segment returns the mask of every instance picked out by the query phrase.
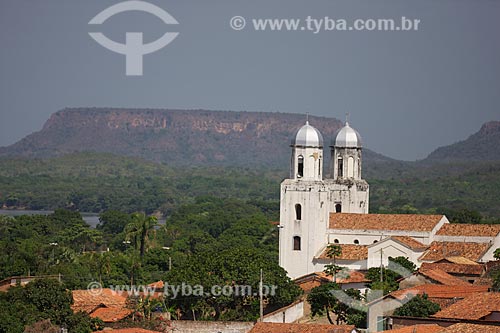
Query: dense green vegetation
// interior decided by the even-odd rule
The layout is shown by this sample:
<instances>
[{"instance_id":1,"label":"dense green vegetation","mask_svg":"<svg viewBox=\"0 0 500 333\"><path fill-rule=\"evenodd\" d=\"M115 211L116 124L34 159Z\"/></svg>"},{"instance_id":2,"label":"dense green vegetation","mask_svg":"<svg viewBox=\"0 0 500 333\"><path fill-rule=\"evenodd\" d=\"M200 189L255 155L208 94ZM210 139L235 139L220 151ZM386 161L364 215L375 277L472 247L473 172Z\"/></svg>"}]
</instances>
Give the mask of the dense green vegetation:
<instances>
[{"instance_id":1,"label":"dense green vegetation","mask_svg":"<svg viewBox=\"0 0 500 333\"><path fill-rule=\"evenodd\" d=\"M427 294L421 295L423 296L417 295L409 300L402 306L396 309L394 313L395 316L420 317L429 317L434 314L441 310L440 305L429 300Z\"/></svg>"},{"instance_id":2,"label":"dense green vegetation","mask_svg":"<svg viewBox=\"0 0 500 333\"><path fill-rule=\"evenodd\" d=\"M210 197L200 197L192 203L180 206L172 212L164 225L158 225L156 218L140 213L128 214L116 211L108 211L100 215L101 222L96 229L91 229L77 212L58 210L47 216L42 215L10 217L0 215L0 279L8 276L61 274L65 286L72 289L85 289L90 282L98 280L104 287L120 285L144 285L160 280L168 281L170 285L188 284L192 286L199 285L210 292L212 286L250 286L253 291L257 291L262 268L265 284L277 287L274 294L268 294L266 301L268 309L273 309L292 303L300 294L300 289L291 282L277 262L277 228L269 223L269 214L274 215L268 208L234 199L221 199ZM259 312L259 301L253 292L245 296L239 295L214 297L210 294L168 297L157 305L165 311L171 311L178 318L187 319L194 318L206 320L255 320Z\"/></svg>"},{"instance_id":3,"label":"dense green vegetation","mask_svg":"<svg viewBox=\"0 0 500 333\"><path fill-rule=\"evenodd\" d=\"M72 303L72 294L59 281L50 279L40 279L29 283L26 287L16 286L11 288L5 293L0 293L0 333L45 332L60 332L59 327L65 327L72 333L90 333L100 328L104 323L98 319L91 319L87 314L82 312L74 313L70 307Z\"/></svg>"},{"instance_id":4,"label":"dense green vegetation","mask_svg":"<svg viewBox=\"0 0 500 333\"><path fill-rule=\"evenodd\" d=\"M262 208L266 207L275 213L279 206L279 182L288 175L286 170L273 170L254 168L223 168L209 167L177 168L133 158L121 157L108 154L79 153L50 159L0 159L0 206L38 210L51 210L62 207L83 212L101 212L109 210L117 210L125 212L144 211L149 214L157 210L167 214L180 205L192 203L194 198L206 195L222 198L234 198L258 204ZM381 162L365 166L370 188L370 212L377 213L445 213L457 222L463 221L458 216L465 210L482 214L476 222L498 223L500 218L500 207L497 202L500 197L500 163L438 164L418 164Z\"/></svg>"}]
</instances>

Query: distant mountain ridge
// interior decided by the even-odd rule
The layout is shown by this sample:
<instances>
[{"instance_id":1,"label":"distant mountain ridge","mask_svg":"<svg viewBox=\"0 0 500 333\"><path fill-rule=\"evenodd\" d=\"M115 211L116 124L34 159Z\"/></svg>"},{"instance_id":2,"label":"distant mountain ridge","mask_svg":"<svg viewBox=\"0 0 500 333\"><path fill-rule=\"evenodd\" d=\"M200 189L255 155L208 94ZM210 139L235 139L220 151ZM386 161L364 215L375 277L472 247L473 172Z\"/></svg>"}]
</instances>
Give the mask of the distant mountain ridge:
<instances>
[{"instance_id":1,"label":"distant mountain ridge","mask_svg":"<svg viewBox=\"0 0 500 333\"><path fill-rule=\"evenodd\" d=\"M11 146L0 148L0 156L43 157L53 157L81 151L108 152L121 155L142 157L146 159L173 165L186 165L266 166L287 168L290 156L290 139L298 128L305 123L305 115L278 113L188 110L128 109L102 108L76 108L62 110L52 114L41 130L30 135ZM309 116L309 121L323 133L326 147L343 123L335 118ZM367 150L365 155L368 160L384 161L391 159ZM327 146L324 154L329 155Z\"/></svg>"},{"instance_id":2,"label":"distant mountain ridge","mask_svg":"<svg viewBox=\"0 0 500 333\"><path fill-rule=\"evenodd\" d=\"M480 130L465 140L447 146L441 147L430 153L426 159L423 160L426 162L438 162L461 161L496 161L500 160L500 121L491 121L483 124Z\"/></svg>"}]
</instances>

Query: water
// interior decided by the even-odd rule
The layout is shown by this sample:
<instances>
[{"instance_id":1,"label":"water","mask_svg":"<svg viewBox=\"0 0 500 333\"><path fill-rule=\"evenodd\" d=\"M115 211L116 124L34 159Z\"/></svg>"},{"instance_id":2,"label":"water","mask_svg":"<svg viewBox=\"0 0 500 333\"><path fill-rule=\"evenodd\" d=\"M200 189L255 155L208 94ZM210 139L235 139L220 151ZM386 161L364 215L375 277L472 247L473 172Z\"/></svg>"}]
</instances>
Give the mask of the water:
<instances>
[{"instance_id":1,"label":"water","mask_svg":"<svg viewBox=\"0 0 500 333\"><path fill-rule=\"evenodd\" d=\"M48 215L53 213L53 211L31 210L1 210L0 208L0 215L14 216L29 215ZM81 213L82 216L85 222L91 226L94 229L99 222L99 215L94 213Z\"/></svg>"}]
</instances>

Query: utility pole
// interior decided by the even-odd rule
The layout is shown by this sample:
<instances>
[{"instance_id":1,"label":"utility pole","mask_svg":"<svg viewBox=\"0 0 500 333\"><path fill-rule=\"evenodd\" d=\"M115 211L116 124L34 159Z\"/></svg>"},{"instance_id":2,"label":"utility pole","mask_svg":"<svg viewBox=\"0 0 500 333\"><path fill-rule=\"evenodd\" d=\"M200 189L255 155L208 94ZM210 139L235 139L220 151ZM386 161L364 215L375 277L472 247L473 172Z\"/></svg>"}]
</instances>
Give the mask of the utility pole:
<instances>
[{"instance_id":1,"label":"utility pole","mask_svg":"<svg viewBox=\"0 0 500 333\"><path fill-rule=\"evenodd\" d=\"M380 282L383 283L383 250L381 247L380 252Z\"/></svg>"},{"instance_id":2,"label":"utility pole","mask_svg":"<svg viewBox=\"0 0 500 333\"><path fill-rule=\"evenodd\" d=\"M260 280L259 287L260 305L260 322L263 322L263 271L264 270L260 269Z\"/></svg>"}]
</instances>

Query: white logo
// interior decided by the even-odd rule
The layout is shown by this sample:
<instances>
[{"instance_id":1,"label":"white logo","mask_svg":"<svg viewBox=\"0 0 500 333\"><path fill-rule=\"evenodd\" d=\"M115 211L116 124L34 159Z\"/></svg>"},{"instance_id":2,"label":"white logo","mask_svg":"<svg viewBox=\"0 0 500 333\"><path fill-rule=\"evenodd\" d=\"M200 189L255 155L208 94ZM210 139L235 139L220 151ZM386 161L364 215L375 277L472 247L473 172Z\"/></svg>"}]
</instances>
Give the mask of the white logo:
<instances>
[{"instance_id":1,"label":"white logo","mask_svg":"<svg viewBox=\"0 0 500 333\"><path fill-rule=\"evenodd\" d=\"M143 76L143 56L147 54L155 52L165 47L176 38L179 33L175 32L167 32L160 38L153 42L146 44L143 43L143 33L137 32L126 32L126 44L120 44L106 37L104 34L92 32L88 34L102 46L112 51L126 56L126 76ZM166 24L178 24L175 18L161 8L153 4L143 1L138 1L132 0L119 3L104 10L94 17L89 23L93 25L101 24L111 17L122 12L133 11L143 11L154 15L161 19Z\"/></svg>"}]
</instances>

